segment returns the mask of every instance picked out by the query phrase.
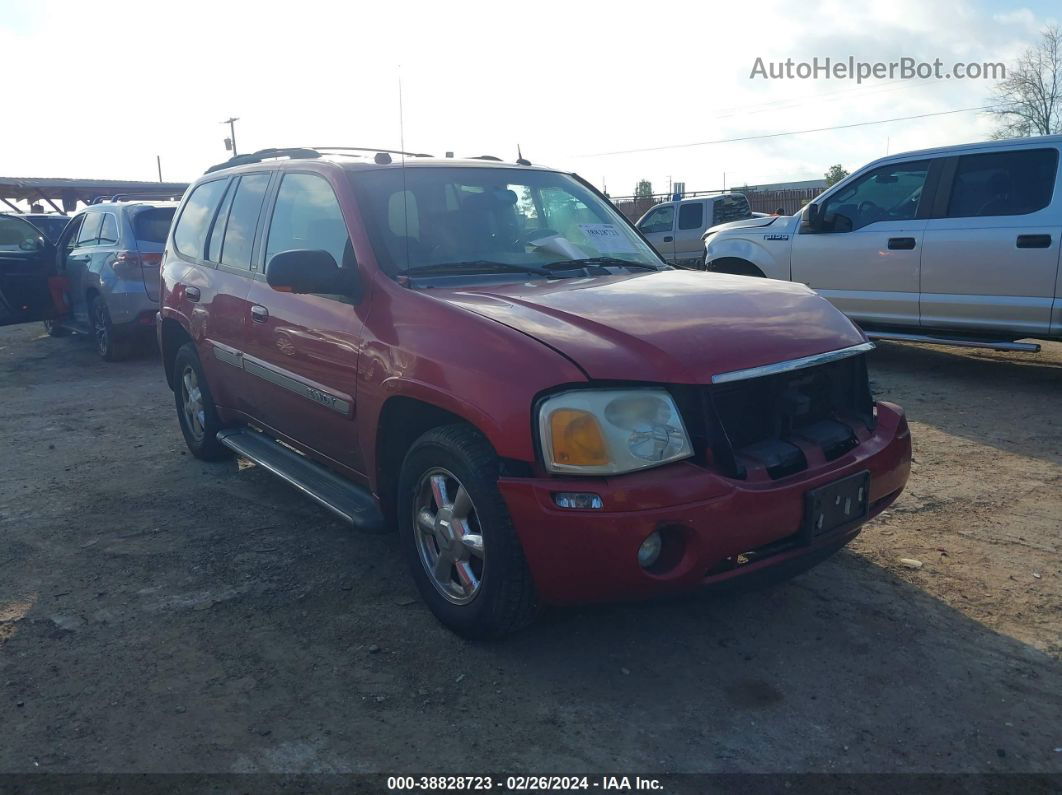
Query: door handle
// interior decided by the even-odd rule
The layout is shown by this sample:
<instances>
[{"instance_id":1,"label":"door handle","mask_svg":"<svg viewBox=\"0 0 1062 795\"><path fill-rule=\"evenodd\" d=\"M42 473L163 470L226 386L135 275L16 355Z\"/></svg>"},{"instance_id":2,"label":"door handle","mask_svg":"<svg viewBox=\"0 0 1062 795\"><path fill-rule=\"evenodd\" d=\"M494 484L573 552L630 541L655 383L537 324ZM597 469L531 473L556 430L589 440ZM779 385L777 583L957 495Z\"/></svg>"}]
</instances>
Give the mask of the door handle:
<instances>
[{"instance_id":1,"label":"door handle","mask_svg":"<svg viewBox=\"0 0 1062 795\"><path fill-rule=\"evenodd\" d=\"M666 236L663 238L663 242L673 242L674 239L673 236Z\"/></svg>"},{"instance_id":2,"label":"door handle","mask_svg":"<svg viewBox=\"0 0 1062 795\"><path fill-rule=\"evenodd\" d=\"M251 310L252 320L259 323L265 323L269 316L267 308L260 305L252 305Z\"/></svg>"},{"instance_id":3,"label":"door handle","mask_svg":"<svg viewBox=\"0 0 1062 795\"><path fill-rule=\"evenodd\" d=\"M201 297L201 292L199 288L192 286L186 286L184 291L187 299L192 302L198 302Z\"/></svg>"},{"instance_id":4,"label":"door handle","mask_svg":"<svg viewBox=\"0 0 1062 795\"><path fill-rule=\"evenodd\" d=\"M888 243L888 249L893 250L911 250L915 248L916 242L914 238L910 237L901 237L897 238L889 238Z\"/></svg>"},{"instance_id":5,"label":"door handle","mask_svg":"<svg viewBox=\"0 0 1062 795\"><path fill-rule=\"evenodd\" d=\"M1019 235L1016 242L1017 248L1049 248L1052 240L1051 235L1047 234L1033 234L1029 235Z\"/></svg>"}]
</instances>

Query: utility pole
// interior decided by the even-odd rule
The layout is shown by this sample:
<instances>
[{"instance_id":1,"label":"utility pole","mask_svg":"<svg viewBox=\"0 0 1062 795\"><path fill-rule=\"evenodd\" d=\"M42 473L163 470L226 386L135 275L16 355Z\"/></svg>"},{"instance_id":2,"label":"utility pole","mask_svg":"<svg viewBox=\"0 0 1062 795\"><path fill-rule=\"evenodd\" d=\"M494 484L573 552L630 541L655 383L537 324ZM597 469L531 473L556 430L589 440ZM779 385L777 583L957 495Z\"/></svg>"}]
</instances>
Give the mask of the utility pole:
<instances>
[{"instance_id":1,"label":"utility pole","mask_svg":"<svg viewBox=\"0 0 1062 795\"><path fill-rule=\"evenodd\" d=\"M240 119L237 117L232 117L220 123L227 124L230 126L230 135L231 149L234 157L238 154L236 143L235 129L234 124Z\"/></svg>"},{"instance_id":2,"label":"utility pole","mask_svg":"<svg viewBox=\"0 0 1062 795\"><path fill-rule=\"evenodd\" d=\"M156 156L158 173L159 183L163 182L161 167L161 160L160 155Z\"/></svg>"}]
</instances>

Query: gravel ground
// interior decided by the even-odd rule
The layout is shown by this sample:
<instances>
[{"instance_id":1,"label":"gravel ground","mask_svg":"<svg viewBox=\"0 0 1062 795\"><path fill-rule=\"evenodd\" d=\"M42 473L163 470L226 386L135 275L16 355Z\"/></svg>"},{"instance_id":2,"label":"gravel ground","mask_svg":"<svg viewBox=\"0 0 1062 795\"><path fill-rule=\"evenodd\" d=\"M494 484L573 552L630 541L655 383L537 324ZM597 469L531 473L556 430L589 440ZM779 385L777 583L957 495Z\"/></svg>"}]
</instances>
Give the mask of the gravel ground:
<instances>
[{"instance_id":1,"label":"gravel ground","mask_svg":"<svg viewBox=\"0 0 1062 795\"><path fill-rule=\"evenodd\" d=\"M235 461L207 465L186 454L157 358L148 354L122 364L102 364L86 340L44 338L35 324L0 332L0 772L561 772L1062 772L1062 569L1058 552L1062 517L1062 344L1048 344L1039 356L882 344L871 360L877 396L904 404L912 423L916 461L909 490L846 551L787 585L752 594L554 611L525 633L502 643L468 644L442 629L416 597L393 536L359 536L258 468L239 471Z\"/></svg>"}]
</instances>

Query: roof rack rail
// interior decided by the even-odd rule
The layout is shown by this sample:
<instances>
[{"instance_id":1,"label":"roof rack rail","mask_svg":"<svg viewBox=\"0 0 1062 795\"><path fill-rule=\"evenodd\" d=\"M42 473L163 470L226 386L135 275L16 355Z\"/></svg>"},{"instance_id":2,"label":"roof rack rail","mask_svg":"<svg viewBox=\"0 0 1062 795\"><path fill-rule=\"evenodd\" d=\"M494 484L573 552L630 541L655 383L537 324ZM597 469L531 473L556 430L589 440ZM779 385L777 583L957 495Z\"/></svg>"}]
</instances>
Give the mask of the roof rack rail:
<instances>
[{"instance_id":1,"label":"roof rack rail","mask_svg":"<svg viewBox=\"0 0 1062 795\"><path fill-rule=\"evenodd\" d=\"M303 147L291 147L289 148L267 148L248 154L235 156L222 163L216 164L208 168L205 173L210 173L220 170L240 165L259 163L264 160L269 159L287 157L291 159L313 159L321 157L321 153L314 149Z\"/></svg>"},{"instance_id":2,"label":"roof rack rail","mask_svg":"<svg viewBox=\"0 0 1062 795\"><path fill-rule=\"evenodd\" d=\"M409 157L434 157L430 154L409 152L398 150L369 147L329 146L316 146L308 148L317 151L354 152L366 152L402 155Z\"/></svg>"},{"instance_id":3,"label":"roof rack rail","mask_svg":"<svg viewBox=\"0 0 1062 795\"><path fill-rule=\"evenodd\" d=\"M152 192L147 193L130 193L109 195L97 195L87 204L94 205L107 202L162 201L174 201L179 199L179 196L175 196L172 192Z\"/></svg>"},{"instance_id":4,"label":"roof rack rail","mask_svg":"<svg viewBox=\"0 0 1062 795\"><path fill-rule=\"evenodd\" d=\"M473 156L467 159L476 160L482 160L499 162L503 162L501 158L495 156L489 155L481 155L477 156Z\"/></svg>"}]
</instances>

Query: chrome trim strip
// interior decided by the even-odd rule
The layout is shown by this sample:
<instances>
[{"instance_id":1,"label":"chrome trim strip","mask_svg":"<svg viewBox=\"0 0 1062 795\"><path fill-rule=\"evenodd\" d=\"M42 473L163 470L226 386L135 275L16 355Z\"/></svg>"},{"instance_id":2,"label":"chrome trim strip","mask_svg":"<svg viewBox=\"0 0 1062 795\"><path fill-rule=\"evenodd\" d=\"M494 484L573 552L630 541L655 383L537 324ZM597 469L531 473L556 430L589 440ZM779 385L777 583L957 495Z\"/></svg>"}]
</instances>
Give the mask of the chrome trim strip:
<instances>
[{"instance_id":1,"label":"chrome trim strip","mask_svg":"<svg viewBox=\"0 0 1062 795\"><path fill-rule=\"evenodd\" d=\"M941 335L894 332L884 332L866 331L867 335L875 339L924 343L948 346L989 349L993 350L1037 353L1041 351L1041 345L1034 343L1029 343L1001 340L997 341L968 338L951 338Z\"/></svg>"},{"instance_id":2,"label":"chrome trim strip","mask_svg":"<svg viewBox=\"0 0 1062 795\"><path fill-rule=\"evenodd\" d=\"M222 346L217 343L213 343L214 356L217 360L242 369L242 353L234 349L231 349L226 346Z\"/></svg>"},{"instance_id":3,"label":"chrome trim strip","mask_svg":"<svg viewBox=\"0 0 1062 795\"><path fill-rule=\"evenodd\" d=\"M243 369L249 374L255 376L345 416L350 416L350 402L326 391L313 387L290 375L256 361L243 357Z\"/></svg>"},{"instance_id":4,"label":"chrome trim strip","mask_svg":"<svg viewBox=\"0 0 1062 795\"><path fill-rule=\"evenodd\" d=\"M853 356L873 350L875 346L871 341L837 350L786 361L740 370L713 375L711 381L714 384L726 383L777 374L819 365Z\"/></svg>"}]
</instances>

